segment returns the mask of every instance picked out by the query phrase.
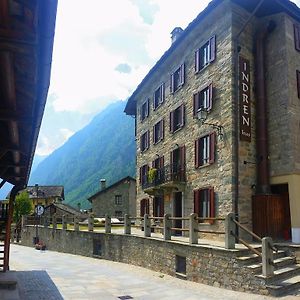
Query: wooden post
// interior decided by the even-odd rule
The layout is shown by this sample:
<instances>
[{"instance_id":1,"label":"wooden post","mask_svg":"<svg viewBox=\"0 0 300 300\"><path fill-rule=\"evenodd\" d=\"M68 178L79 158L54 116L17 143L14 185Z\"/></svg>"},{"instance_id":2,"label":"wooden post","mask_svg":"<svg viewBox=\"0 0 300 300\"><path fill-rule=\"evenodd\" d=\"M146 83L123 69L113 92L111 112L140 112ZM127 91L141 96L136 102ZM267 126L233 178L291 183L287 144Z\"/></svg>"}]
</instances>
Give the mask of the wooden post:
<instances>
[{"instance_id":1,"label":"wooden post","mask_svg":"<svg viewBox=\"0 0 300 300\"><path fill-rule=\"evenodd\" d=\"M151 237L151 221L150 223L151 219L150 221L149 216L150 215L146 214L144 216L144 236L147 237Z\"/></svg>"},{"instance_id":2,"label":"wooden post","mask_svg":"<svg viewBox=\"0 0 300 300\"><path fill-rule=\"evenodd\" d=\"M262 240L262 272L263 276L268 277L273 276L274 274L274 264L273 266L274 260L273 253L273 249L271 249L271 246L273 246L273 243L272 238L268 237L264 237Z\"/></svg>"},{"instance_id":3,"label":"wooden post","mask_svg":"<svg viewBox=\"0 0 300 300\"><path fill-rule=\"evenodd\" d=\"M128 214L125 214L124 217L124 234L131 234L131 221Z\"/></svg>"},{"instance_id":4,"label":"wooden post","mask_svg":"<svg viewBox=\"0 0 300 300\"><path fill-rule=\"evenodd\" d=\"M67 219L65 215L62 215L62 228L63 230L67 230Z\"/></svg>"},{"instance_id":5,"label":"wooden post","mask_svg":"<svg viewBox=\"0 0 300 300\"><path fill-rule=\"evenodd\" d=\"M195 213L191 213L189 217L190 218L189 227L189 243L192 244L198 244L198 222L197 217L199 216Z\"/></svg>"},{"instance_id":6,"label":"wooden post","mask_svg":"<svg viewBox=\"0 0 300 300\"><path fill-rule=\"evenodd\" d=\"M171 240L171 233L172 221L170 219L171 215L169 214L165 214L164 217L164 240Z\"/></svg>"},{"instance_id":7,"label":"wooden post","mask_svg":"<svg viewBox=\"0 0 300 300\"><path fill-rule=\"evenodd\" d=\"M111 233L111 217L106 214L105 217L105 233Z\"/></svg>"},{"instance_id":8,"label":"wooden post","mask_svg":"<svg viewBox=\"0 0 300 300\"><path fill-rule=\"evenodd\" d=\"M225 248L228 249L235 249L235 237L230 232L235 233L236 229L236 226L233 220L235 217L234 213L230 213L226 216L225 221Z\"/></svg>"},{"instance_id":9,"label":"wooden post","mask_svg":"<svg viewBox=\"0 0 300 300\"><path fill-rule=\"evenodd\" d=\"M56 230L57 228L57 219L56 214L53 214L52 216L52 220L53 230Z\"/></svg>"},{"instance_id":10,"label":"wooden post","mask_svg":"<svg viewBox=\"0 0 300 300\"><path fill-rule=\"evenodd\" d=\"M74 231L79 231L79 221L78 217L75 216L74 219Z\"/></svg>"},{"instance_id":11,"label":"wooden post","mask_svg":"<svg viewBox=\"0 0 300 300\"><path fill-rule=\"evenodd\" d=\"M94 219L93 215L90 214L88 218L88 231L93 231L94 229Z\"/></svg>"}]
</instances>

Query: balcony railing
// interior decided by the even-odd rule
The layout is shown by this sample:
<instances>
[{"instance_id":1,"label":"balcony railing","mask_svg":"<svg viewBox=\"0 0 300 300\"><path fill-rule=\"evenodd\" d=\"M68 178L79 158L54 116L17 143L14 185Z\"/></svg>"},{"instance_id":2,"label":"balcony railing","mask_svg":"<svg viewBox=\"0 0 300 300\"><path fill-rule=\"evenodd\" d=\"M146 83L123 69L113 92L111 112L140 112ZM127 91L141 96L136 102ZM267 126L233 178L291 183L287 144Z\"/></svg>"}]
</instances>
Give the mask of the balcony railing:
<instances>
[{"instance_id":1,"label":"balcony railing","mask_svg":"<svg viewBox=\"0 0 300 300\"><path fill-rule=\"evenodd\" d=\"M152 179L149 174L142 176L142 186L144 189L147 188L160 185L165 183L172 182L185 182L186 180L185 166L182 166L178 164L171 164L159 169L156 169L154 177L152 175Z\"/></svg>"},{"instance_id":2,"label":"balcony railing","mask_svg":"<svg viewBox=\"0 0 300 300\"><path fill-rule=\"evenodd\" d=\"M8 217L8 204L2 204L4 203L0 204L0 220L2 220L6 221Z\"/></svg>"}]
</instances>

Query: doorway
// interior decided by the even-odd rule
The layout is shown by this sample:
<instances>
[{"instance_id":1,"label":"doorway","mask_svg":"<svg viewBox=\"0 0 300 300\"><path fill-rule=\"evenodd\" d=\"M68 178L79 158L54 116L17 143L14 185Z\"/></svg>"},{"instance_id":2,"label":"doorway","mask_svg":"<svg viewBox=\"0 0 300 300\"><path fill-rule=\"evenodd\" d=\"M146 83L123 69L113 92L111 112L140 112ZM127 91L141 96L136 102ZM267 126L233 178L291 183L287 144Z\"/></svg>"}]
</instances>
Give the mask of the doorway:
<instances>
[{"instance_id":1,"label":"doorway","mask_svg":"<svg viewBox=\"0 0 300 300\"><path fill-rule=\"evenodd\" d=\"M174 217L182 217L182 192L177 192L175 193L174 194ZM174 227L177 228L182 228L182 220L174 220ZM178 230L173 233L175 234L173 235L180 236L182 235L182 231L178 231Z\"/></svg>"}]
</instances>

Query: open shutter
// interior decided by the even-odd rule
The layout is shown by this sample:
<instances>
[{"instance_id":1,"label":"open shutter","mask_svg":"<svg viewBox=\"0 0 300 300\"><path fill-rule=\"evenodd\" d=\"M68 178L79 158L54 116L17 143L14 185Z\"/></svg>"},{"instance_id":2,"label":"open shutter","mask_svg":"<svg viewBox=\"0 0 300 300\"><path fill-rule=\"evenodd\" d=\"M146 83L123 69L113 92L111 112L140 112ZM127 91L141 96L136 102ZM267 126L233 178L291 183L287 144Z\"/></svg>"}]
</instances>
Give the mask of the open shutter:
<instances>
[{"instance_id":1,"label":"open shutter","mask_svg":"<svg viewBox=\"0 0 300 300\"><path fill-rule=\"evenodd\" d=\"M215 197L214 188L209 188L208 192L209 192L210 209L210 217L213 218L215 217ZM212 224L214 223L214 220L210 220L209 223Z\"/></svg>"},{"instance_id":2,"label":"open shutter","mask_svg":"<svg viewBox=\"0 0 300 300\"><path fill-rule=\"evenodd\" d=\"M185 64L183 63L180 67L180 85L183 85L185 81Z\"/></svg>"},{"instance_id":3,"label":"open shutter","mask_svg":"<svg viewBox=\"0 0 300 300\"><path fill-rule=\"evenodd\" d=\"M174 92L174 73L172 73L170 79L170 93L173 94Z\"/></svg>"},{"instance_id":4,"label":"open shutter","mask_svg":"<svg viewBox=\"0 0 300 300\"><path fill-rule=\"evenodd\" d=\"M207 108L209 112L212 108L213 102L213 87L212 83L211 83L208 88L209 92L209 99L208 99L209 101L208 108Z\"/></svg>"},{"instance_id":5,"label":"open shutter","mask_svg":"<svg viewBox=\"0 0 300 300\"><path fill-rule=\"evenodd\" d=\"M174 111L171 111L170 114L170 132L174 132Z\"/></svg>"},{"instance_id":6,"label":"open shutter","mask_svg":"<svg viewBox=\"0 0 300 300\"><path fill-rule=\"evenodd\" d=\"M196 140L195 143L195 167L198 168L200 164L199 163L199 140Z\"/></svg>"},{"instance_id":7,"label":"open shutter","mask_svg":"<svg viewBox=\"0 0 300 300\"><path fill-rule=\"evenodd\" d=\"M156 90L153 94L153 111L155 111L156 107L156 102L155 104L156 100L155 102L156 94Z\"/></svg>"},{"instance_id":8,"label":"open shutter","mask_svg":"<svg viewBox=\"0 0 300 300\"><path fill-rule=\"evenodd\" d=\"M185 106L183 105L182 104L180 109L181 111L181 122L180 123L182 128L185 124Z\"/></svg>"},{"instance_id":9,"label":"open shutter","mask_svg":"<svg viewBox=\"0 0 300 300\"><path fill-rule=\"evenodd\" d=\"M163 197L159 197L158 200L159 198L159 216L162 217L164 216L164 201Z\"/></svg>"},{"instance_id":10,"label":"open shutter","mask_svg":"<svg viewBox=\"0 0 300 300\"><path fill-rule=\"evenodd\" d=\"M197 115L197 111L199 107L199 93L197 93L193 95L193 116L196 117Z\"/></svg>"},{"instance_id":11,"label":"open shutter","mask_svg":"<svg viewBox=\"0 0 300 300\"><path fill-rule=\"evenodd\" d=\"M145 207L145 199L142 199L140 202L140 216L143 216L144 215Z\"/></svg>"},{"instance_id":12,"label":"open shutter","mask_svg":"<svg viewBox=\"0 0 300 300\"><path fill-rule=\"evenodd\" d=\"M199 217L200 215L200 204L199 206L200 202L199 204L200 196L199 198L200 192L199 190L194 190L194 213L198 214Z\"/></svg>"},{"instance_id":13,"label":"open shutter","mask_svg":"<svg viewBox=\"0 0 300 300\"><path fill-rule=\"evenodd\" d=\"M146 214L149 214L150 210L150 205L149 198L147 198L146 201L146 210L145 208Z\"/></svg>"},{"instance_id":14,"label":"open shutter","mask_svg":"<svg viewBox=\"0 0 300 300\"><path fill-rule=\"evenodd\" d=\"M144 140L143 135L141 135L140 140L140 151L143 152L144 151L143 146L143 138Z\"/></svg>"},{"instance_id":15,"label":"open shutter","mask_svg":"<svg viewBox=\"0 0 300 300\"><path fill-rule=\"evenodd\" d=\"M294 24L294 35L295 45L295 49L298 51L300 51L300 26L296 24Z\"/></svg>"},{"instance_id":16,"label":"open shutter","mask_svg":"<svg viewBox=\"0 0 300 300\"><path fill-rule=\"evenodd\" d=\"M156 136L155 125L153 127L153 144L155 144L156 140Z\"/></svg>"},{"instance_id":17,"label":"open shutter","mask_svg":"<svg viewBox=\"0 0 300 300\"><path fill-rule=\"evenodd\" d=\"M185 145L180 148L180 179L181 181L185 181L185 163L186 159L185 157L186 153L185 149Z\"/></svg>"},{"instance_id":18,"label":"open shutter","mask_svg":"<svg viewBox=\"0 0 300 300\"><path fill-rule=\"evenodd\" d=\"M300 72L298 69L297 72L297 83L298 95L299 100L300 98Z\"/></svg>"},{"instance_id":19,"label":"open shutter","mask_svg":"<svg viewBox=\"0 0 300 300\"><path fill-rule=\"evenodd\" d=\"M150 112L150 101L151 100L147 99L146 106L147 107L146 112L146 117L148 117Z\"/></svg>"},{"instance_id":20,"label":"open shutter","mask_svg":"<svg viewBox=\"0 0 300 300\"><path fill-rule=\"evenodd\" d=\"M161 103L165 102L164 101L165 95L165 85L166 84L162 83L161 88Z\"/></svg>"},{"instance_id":21,"label":"open shutter","mask_svg":"<svg viewBox=\"0 0 300 300\"><path fill-rule=\"evenodd\" d=\"M140 167L139 170L139 183L142 184L142 167Z\"/></svg>"},{"instance_id":22,"label":"open shutter","mask_svg":"<svg viewBox=\"0 0 300 300\"><path fill-rule=\"evenodd\" d=\"M173 179L173 173L174 167L173 163L174 159L174 151L171 151L170 154L170 167L169 171L171 176L171 179Z\"/></svg>"},{"instance_id":23,"label":"open shutter","mask_svg":"<svg viewBox=\"0 0 300 300\"><path fill-rule=\"evenodd\" d=\"M150 144L150 131L148 130L146 135L147 141L147 145L146 149L148 149Z\"/></svg>"},{"instance_id":24,"label":"open shutter","mask_svg":"<svg viewBox=\"0 0 300 300\"><path fill-rule=\"evenodd\" d=\"M164 119L162 119L161 122L161 140L165 139L164 138L164 133L165 135L164 130L164 122L165 124Z\"/></svg>"},{"instance_id":25,"label":"open shutter","mask_svg":"<svg viewBox=\"0 0 300 300\"><path fill-rule=\"evenodd\" d=\"M200 68L199 69L200 63L200 53L199 48L196 52L195 50L195 71L196 73L199 72Z\"/></svg>"},{"instance_id":26,"label":"open shutter","mask_svg":"<svg viewBox=\"0 0 300 300\"><path fill-rule=\"evenodd\" d=\"M159 168L161 168L161 170L164 166L164 156L162 156L161 158L160 156Z\"/></svg>"},{"instance_id":27,"label":"open shutter","mask_svg":"<svg viewBox=\"0 0 300 300\"><path fill-rule=\"evenodd\" d=\"M216 137L216 133L214 132L210 134L210 138L209 139L210 143L209 147L210 145L209 159L209 163L211 164L215 162L215 149Z\"/></svg>"},{"instance_id":28,"label":"open shutter","mask_svg":"<svg viewBox=\"0 0 300 300\"><path fill-rule=\"evenodd\" d=\"M216 57L216 37L214 34L214 36L210 38L209 42L210 52L210 56L209 61L210 63L214 61Z\"/></svg>"}]
</instances>

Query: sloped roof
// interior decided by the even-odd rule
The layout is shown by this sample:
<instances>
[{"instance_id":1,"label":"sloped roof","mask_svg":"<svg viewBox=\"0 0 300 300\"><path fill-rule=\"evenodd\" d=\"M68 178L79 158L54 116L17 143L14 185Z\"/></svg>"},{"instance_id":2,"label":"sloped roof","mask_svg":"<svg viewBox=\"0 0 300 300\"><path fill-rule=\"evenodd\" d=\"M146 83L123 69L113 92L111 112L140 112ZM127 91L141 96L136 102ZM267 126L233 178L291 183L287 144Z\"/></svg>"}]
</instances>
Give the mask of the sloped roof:
<instances>
[{"instance_id":1,"label":"sloped roof","mask_svg":"<svg viewBox=\"0 0 300 300\"><path fill-rule=\"evenodd\" d=\"M27 186L27 187L25 190L29 193L29 197L32 198L46 198L59 197L63 199L64 199L64 186L37 186L39 187L33 186Z\"/></svg>"},{"instance_id":2,"label":"sloped roof","mask_svg":"<svg viewBox=\"0 0 300 300\"><path fill-rule=\"evenodd\" d=\"M108 191L110 189L117 186L117 185L121 184L126 181L131 180L129 181L134 181L134 182L137 180L130 176L126 176L128 177L125 177L111 185L104 189L99 191L93 195L88 198L88 202L89 200L90 202L96 197L103 193Z\"/></svg>"},{"instance_id":3,"label":"sloped roof","mask_svg":"<svg viewBox=\"0 0 300 300\"><path fill-rule=\"evenodd\" d=\"M170 47L162 56L152 68L137 87L133 94L129 98L125 107L124 112L128 115L136 115L136 97L139 92L148 81L151 77L156 71L177 48L201 21L208 15L220 4L225 0L212 0L204 10L191 22ZM265 0L261 7L257 11L255 15L260 17L277 13L283 11L290 15L297 20L300 21L300 11L299 7L292 2L288 0ZM230 0L240 6L251 12L253 11L260 1L261 0Z\"/></svg>"},{"instance_id":4,"label":"sloped roof","mask_svg":"<svg viewBox=\"0 0 300 300\"><path fill-rule=\"evenodd\" d=\"M59 203L55 202L45 207L45 211L46 210L51 207L55 207L61 210L66 212L67 213L72 214L78 216L82 216L83 214L82 212L69 205L64 203Z\"/></svg>"}]
</instances>

